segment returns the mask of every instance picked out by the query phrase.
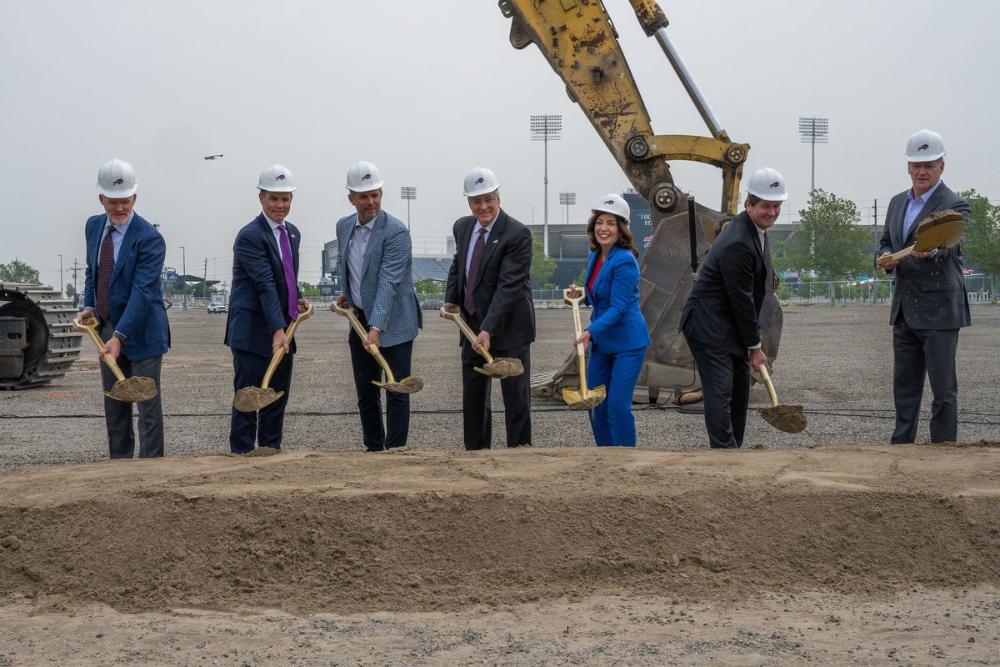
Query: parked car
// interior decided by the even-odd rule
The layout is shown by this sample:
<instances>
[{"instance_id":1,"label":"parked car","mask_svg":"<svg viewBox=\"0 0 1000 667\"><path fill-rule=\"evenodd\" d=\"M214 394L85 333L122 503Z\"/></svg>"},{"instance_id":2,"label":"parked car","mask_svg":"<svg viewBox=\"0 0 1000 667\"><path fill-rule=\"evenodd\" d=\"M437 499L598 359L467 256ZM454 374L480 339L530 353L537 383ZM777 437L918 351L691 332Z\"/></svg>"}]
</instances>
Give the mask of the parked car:
<instances>
[{"instance_id":1,"label":"parked car","mask_svg":"<svg viewBox=\"0 0 1000 667\"><path fill-rule=\"evenodd\" d=\"M210 313L228 313L228 305L221 303L209 303L206 310Z\"/></svg>"}]
</instances>

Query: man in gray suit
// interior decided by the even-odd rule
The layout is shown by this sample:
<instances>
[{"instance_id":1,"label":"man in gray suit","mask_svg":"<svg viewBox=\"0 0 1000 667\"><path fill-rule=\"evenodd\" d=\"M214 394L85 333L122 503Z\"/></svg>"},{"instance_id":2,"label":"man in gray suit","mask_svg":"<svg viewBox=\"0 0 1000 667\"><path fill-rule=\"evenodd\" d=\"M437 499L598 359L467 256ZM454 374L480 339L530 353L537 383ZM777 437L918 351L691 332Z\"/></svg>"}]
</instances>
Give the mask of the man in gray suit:
<instances>
[{"instance_id":1,"label":"man in gray suit","mask_svg":"<svg viewBox=\"0 0 1000 667\"><path fill-rule=\"evenodd\" d=\"M925 376L929 378L933 397L930 433L932 442L956 441L958 420L956 358L959 329L972 324L964 279L960 244L950 249L939 248L929 252L915 252L898 263L888 263L884 269L893 276L894 286L890 320L893 330L894 367L893 386L897 422L890 441L895 444L911 443L915 441ZM945 152L941 135L929 130L921 130L909 138L905 152L912 188L894 196L889 205L880 250L883 257L914 243L914 232L922 220L932 213L950 209L969 217L971 207L941 181Z\"/></svg>"},{"instance_id":2,"label":"man in gray suit","mask_svg":"<svg viewBox=\"0 0 1000 667\"><path fill-rule=\"evenodd\" d=\"M387 393L386 422L383 426L380 389L371 382L383 380L381 368L368 351L372 346L377 347L397 378L410 376L413 342L423 322L413 286L411 240L408 231L401 221L381 210L382 178L376 166L364 161L352 165L347 174L348 199L357 212L337 221L339 283L343 291L337 302L343 308L351 307L368 334L363 340L352 328L349 333L349 343L365 448L369 451L381 451L407 445L410 400L407 393Z\"/></svg>"}]
</instances>

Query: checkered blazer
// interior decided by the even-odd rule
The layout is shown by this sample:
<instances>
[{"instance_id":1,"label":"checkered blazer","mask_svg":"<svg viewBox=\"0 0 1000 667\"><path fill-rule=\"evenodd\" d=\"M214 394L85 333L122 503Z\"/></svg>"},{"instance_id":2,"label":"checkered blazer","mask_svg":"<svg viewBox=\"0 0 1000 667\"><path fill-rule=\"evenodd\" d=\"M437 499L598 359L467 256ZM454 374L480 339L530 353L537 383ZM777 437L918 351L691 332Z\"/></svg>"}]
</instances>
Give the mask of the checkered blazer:
<instances>
[{"instance_id":1,"label":"checkered blazer","mask_svg":"<svg viewBox=\"0 0 1000 667\"><path fill-rule=\"evenodd\" d=\"M336 227L338 243L338 273L343 292L351 300L351 281L360 280L361 304L351 304L364 310L369 325L381 329L381 345L388 347L413 340L422 324L422 316L415 294L412 272L412 248L410 236L403 222L381 210L371 224L372 230L364 256L361 277L350 275L348 258L352 232L357 220L357 213L338 220Z\"/></svg>"}]
</instances>

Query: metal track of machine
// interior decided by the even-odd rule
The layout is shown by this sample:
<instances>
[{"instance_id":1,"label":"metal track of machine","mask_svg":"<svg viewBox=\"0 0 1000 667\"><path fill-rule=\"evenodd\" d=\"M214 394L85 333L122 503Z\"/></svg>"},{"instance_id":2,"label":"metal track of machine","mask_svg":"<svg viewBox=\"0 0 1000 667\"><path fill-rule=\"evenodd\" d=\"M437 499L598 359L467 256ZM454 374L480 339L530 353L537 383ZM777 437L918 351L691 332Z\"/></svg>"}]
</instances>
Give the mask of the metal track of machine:
<instances>
[{"instance_id":1,"label":"metal track of machine","mask_svg":"<svg viewBox=\"0 0 1000 667\"><path fill-rule=\"evenodd\" d=\"M78 311L72 302L51 287L37 284L0 283L0 389L20 389L45 385L63 376L79 356L83 337L73 330L72 322Z\"/></svg>"}]
</instances>

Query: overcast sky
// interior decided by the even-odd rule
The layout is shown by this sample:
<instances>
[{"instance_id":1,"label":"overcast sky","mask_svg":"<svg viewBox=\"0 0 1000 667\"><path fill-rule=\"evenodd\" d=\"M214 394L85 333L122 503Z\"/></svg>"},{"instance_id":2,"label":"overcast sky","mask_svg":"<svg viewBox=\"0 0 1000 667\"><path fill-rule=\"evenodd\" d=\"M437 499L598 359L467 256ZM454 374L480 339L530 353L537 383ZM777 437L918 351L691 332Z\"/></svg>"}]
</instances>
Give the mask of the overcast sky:
<instances>
[{"instance_id":1,"label":"overcast sky","mask_svg":"<svg viewBox=\"0 0 1000 667\"><path fill-rule=\"evenodd\" d=\"M84 260L83 222L100 210L94 185L99 164L116 156L134 164L140 182L137 212L158 225L167 242L167 264L181 270L183 245L188 273L200 273L207 257L209 278L229 279L234 233L259 212L255 186L261 168L278 161L294 171L298 187L290 219L303 230L301 279L318 281L322 243L333 238L335 220L350 212L343 176L351 163L362 158L378 164L385 178L383 208L406 221L406 204L398 198L401 185L418 187L410 212L416 253L441 253L454 220L468 212L461 190L462 175L474 165L490 166L500 178L503 207L523 223L543 220L543 147L529 138L530 114L563 114L562 141L550 144L549 223L562 221L561 190L578 194L571 220L582 221L596 198L629 185L618 167L535 46L515 52L495 0L288 0L0 1L0 188L7 211L0 241L0 263L17 257L40 269L43 282L58 284L61 253L68 283L73 259ZM792 195L784 210L793 214L806 203L810 176L810 149L797 136L798 116L819 115L830 120L830 143L817 147L817 186L855 200L868 216L875 197L883 211L891 195L908 186L902 153L907 136L926 126L943 134L948 152L945 180L953 189L973 188L1000 199L998 93L1000 2L988 0L917 1L724 0L663 3L673 40L731 138L752 145L746 173L765 165L783 171ZM659 134L706 134L706 130L657 44L641 31L626 0L604 0ZM716 206L722 182L712 167L674 163L676 184ZM218 153L225 158L206 162L202 156Z\"/></svg>"}]
</instances>

